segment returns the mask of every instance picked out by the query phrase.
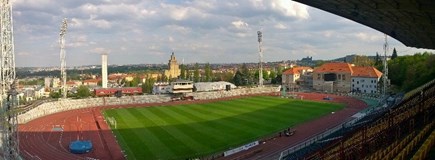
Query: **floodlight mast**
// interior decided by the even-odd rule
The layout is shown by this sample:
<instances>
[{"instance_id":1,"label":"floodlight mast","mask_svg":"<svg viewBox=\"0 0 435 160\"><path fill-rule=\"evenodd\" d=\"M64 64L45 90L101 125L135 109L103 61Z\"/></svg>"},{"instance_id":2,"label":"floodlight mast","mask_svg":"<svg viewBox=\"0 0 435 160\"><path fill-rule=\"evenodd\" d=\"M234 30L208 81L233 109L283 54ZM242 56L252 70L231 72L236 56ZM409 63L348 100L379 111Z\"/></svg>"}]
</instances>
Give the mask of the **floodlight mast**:
<instances>
[{"instance_id":1,"label":"floodlight mast","mask_svg":"<svg viewBox=\"0 0 435 160\"><path fill-rule=\"evenodd\" d=\"M1 70L0 77L1 85L0 91L1 99L0 97L1 113L0 123L2 155L1 155L3 159L21 159L19 155L19 145L17 123L18 125L17 117L17 113L15 108L18 104L16 86L14 82L16 77L15 66L14 47L13 32L12 5L9 0L1 0L0 13L0 33L1 47L0 66Z\"/></svg>"},{"instance_id":2,"label":"floodlight mast","mask_svg":"<svg viewBox=\"0 0 435 160\"><path fill-rule=\"evenodd\" d=\"M63 98L67 98L67 91L66 82L67 78L66 67L66 60L65 41L65 37L67 30L67 20L68 19L64 18L60 29L60 41L59 39L60 47L60 52L61 70L62 88L62 96Z\"/></svg>"},{"instance_id":3,"label":"floodlight mast","mask_svg":"<svg viewBox=\"0 0 435 160\"><path fill-rule=\"evenodd\" d=\"M385 42L383 47L384 51L383 64L383 81L382 96L386 97L387 92L389 83L388 82L388 70L387 57L387 53L389 49L387 38L388 37L387 34L384 34L385 38Z\"/></svg>"},{"instance_id":4,"label":"floodlight mast","mask_svg":"<svg viewBox=\"0 0 435 160\"><path fill-rule=\"evenodd\" d=\"M263 87L263 67L262 65L263 61L262 40L262 33L261 31L257 31L259 46L259 87Z\"/></svg>"}]
</instances>

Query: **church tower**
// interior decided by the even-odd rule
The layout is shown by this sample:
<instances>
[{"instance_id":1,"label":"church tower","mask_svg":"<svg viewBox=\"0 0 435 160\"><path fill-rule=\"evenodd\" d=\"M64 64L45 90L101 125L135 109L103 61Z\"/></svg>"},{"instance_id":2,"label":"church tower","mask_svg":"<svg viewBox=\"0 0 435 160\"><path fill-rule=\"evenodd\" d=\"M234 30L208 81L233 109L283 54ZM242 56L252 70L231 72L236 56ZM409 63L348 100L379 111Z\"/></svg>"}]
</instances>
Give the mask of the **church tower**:
<instances>
[{"instance_id":1,"label":"church tower","mask_svg":"<svg viewBox=\"0 0 435 160\"><path fill-rule=\"evenodd\" d=\"M169 61L168 66L169 67L168 70L165 70L165 76L169 79L178 78L179 75L180 77L181 72L179 66L175 57L174 52L172 52L171 57Z\"/></svg>"}]
</instances>

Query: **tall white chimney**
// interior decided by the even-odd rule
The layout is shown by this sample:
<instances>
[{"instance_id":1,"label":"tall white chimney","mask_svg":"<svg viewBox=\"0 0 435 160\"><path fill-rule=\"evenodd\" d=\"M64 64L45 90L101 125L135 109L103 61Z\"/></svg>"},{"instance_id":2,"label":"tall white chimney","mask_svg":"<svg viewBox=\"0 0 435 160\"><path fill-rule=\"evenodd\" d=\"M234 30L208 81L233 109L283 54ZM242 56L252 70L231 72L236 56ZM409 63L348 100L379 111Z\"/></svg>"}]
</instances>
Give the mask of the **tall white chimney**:
<instances>
[{"instance_id":1,"label":"tall white chimney","mask_svg":"<svg viewBox=\"0 0 435 160\"><path fill-rule=\"evenodd\" d=\"M102 57L102 68L101 66L102 70L102 88L107 88L108 80L107 63L107 53L103 53L101 59Z\"/></svg>"}]
</instances>

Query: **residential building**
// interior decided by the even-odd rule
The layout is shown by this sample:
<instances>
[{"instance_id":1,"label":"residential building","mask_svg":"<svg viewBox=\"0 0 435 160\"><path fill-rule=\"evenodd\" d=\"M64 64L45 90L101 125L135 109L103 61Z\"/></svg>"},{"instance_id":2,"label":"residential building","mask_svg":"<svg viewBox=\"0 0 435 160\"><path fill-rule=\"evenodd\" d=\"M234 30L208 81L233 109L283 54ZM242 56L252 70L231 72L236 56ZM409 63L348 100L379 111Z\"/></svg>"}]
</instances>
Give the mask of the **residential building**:
<instances>
[{"instance_id":1,"label":"residential building","mask_svg":"<svg viewBox=\"0 0 435 160\"><path fill-rule=\"evenodd\" d=\"M337 62L331 63L326 63L321 66L314 69L313 76L313 89L319 91L333 93L331 92L346 93L350 92L371 93L377 93L378 83L382 74L380 71L373 67L369 67L355 66L351 64L347 63Z\"/></svg>"},{"instance_id":2,"label":"residential building","mask_svg":"<svg viewBox=\"0 0 435 160\"><path fill-rule=\"evenodd\" d=\"M282 84L287 90L294 89L301 87L311 87L312 85L312 80L310 80L312 76L311 77L313 70L311 67L293 67L286 70L282 73Z\"/></svg>"},{"instance_id":3,"label":"residential building","mask_svg":"<svg viewBox=\"0 0 435 160\"><path fill-rule=\"evenodd\" d=\"M51 84L52 78L50 77L45 77L44 79L44 83L45 89L49 90L51 86Z\"/></svg>"},{"instance_id":4,"label":"residential building","mask_svg":"<svg viewBox=\"0 0 435 160\"><path fill-rule=\"evenodd\" d=\"M352 69L352 65L348 63L336 62L334 63L326 63L321 66L314 69L313 74L313 89L316 90L324 92L332 93L333 92L339 92L346 93L351 91L351 78L353 70Z\"/></svg>"},{"instance_id":5,"label":"residential building","mask_svg":"<svg viewBox=\"0 0 435 160\"><path fill-rule=\"evenodd\" d=\"M46 94L45 89L45 87L41 86L37 87L34 89L34 94L36 99L39 99L44 97L48 97L48 94Z\"/></svg>"},{"instance_id":6,"label":"residential building","mask_svg":"<svg viewBox=\"0 0 435 160\"><path fill-rule=\"evenodd\" d=\"M52 81L52 86L53 88L57 88L60 87L60 82L61 84L60 78L53 78Z\"/></svg>"},{"instance_id":7,"label":"residential building","mask_svg":"<svg viewBox=\"0 0 435 160\"><path fill-rule=\"evenodd\" d=\"M83 81L83 85L84 85L92 87L98 86L98 83L102 80L100 79L88 79Z\"/></svg>"},{"instance_id":8,"label":"residential building","mask_svg":"<svg viewBox=\"0 0 435 160\"><path fill-rule=\"evenodd\" d=\"M353 67L352 82L351 92L364 93L378 93L378 84L381 78L382 74L380 71L373 67Z\"/></svg>"}]
</instances>

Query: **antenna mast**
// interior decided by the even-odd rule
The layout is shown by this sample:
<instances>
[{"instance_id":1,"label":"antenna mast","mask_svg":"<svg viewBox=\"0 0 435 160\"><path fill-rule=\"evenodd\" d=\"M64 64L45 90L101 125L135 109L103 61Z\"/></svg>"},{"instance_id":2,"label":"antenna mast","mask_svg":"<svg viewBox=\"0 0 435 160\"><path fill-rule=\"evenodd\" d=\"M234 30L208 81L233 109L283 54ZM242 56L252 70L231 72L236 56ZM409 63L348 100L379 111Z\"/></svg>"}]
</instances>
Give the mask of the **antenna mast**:
<instances>
[{"instance_id":1,"label":"antenna mast","mask_svg":"<svg viewBox=\"0 0 435 160\"><path fill-rule=\"evenodd\" d=\"M263 87L263 65L262 67L263 60L262 45L262 33L261 31L257 31L258 36L259 48L259 87Z\"/></svg>"},{"instance_id":2,"label":"antenna mast","mask_svg":"<svg viewBox=\"0 0 435 160\"><path fill-rule=\"evenodd\" d=\"M0 97L1 112L0 110L2 116L0 120L0 125L2 145L3 159L20 159L19 154L18 126L17 115L15 108L18 104L17 97L17 93L15 89L15 78L16 74L15 69L14 46L13 34L12 5L9 0L2 0L0 5L0 25L1 49L0 66L1 70L0 77L1 85L0 91L1 99Z\"/></svg>"},{"instance_id":3,"label":"antenna mast","mask_svg":"<svg viewBox=\"0 0 435 160\"><path fill-rule=\"evenodd\" d=\"M60 47L60 52L61 70L62 88L62 94L63 98L66 98L67 96L67 92L66 81L67 77L66 70L66 61L65 44L65 37L67 30L67 20L68 19L64 18L60 29L60 41L59 39Z\"/></svg>"},{"instance_id":4,"label":"antenna mast","mask_svg":"<svg viewBox=\"0 0 435 160\"><path fill-rule=\"evenodd\" d=\"M388 71L387 56L388 48L389 50L387 39L388 36L385 34L384 33L385 38L385 42L383 47L384 51L383 64L384 68L383 69L383 82L382 95L385 97L387 93L388 87Z\"/></svg>"}]
</instances>

